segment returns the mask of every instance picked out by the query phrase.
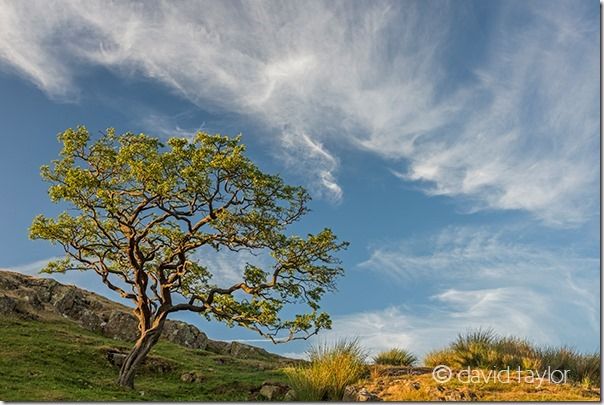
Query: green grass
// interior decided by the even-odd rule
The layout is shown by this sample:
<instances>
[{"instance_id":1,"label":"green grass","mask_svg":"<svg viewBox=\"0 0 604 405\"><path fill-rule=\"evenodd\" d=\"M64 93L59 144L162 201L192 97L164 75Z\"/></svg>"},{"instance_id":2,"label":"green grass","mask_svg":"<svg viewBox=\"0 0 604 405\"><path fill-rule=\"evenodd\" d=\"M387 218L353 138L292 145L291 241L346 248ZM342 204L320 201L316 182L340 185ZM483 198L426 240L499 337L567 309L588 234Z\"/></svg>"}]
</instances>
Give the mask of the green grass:
<instances>
[{"instance_id":1,"label":"green grass","mask_svg":"<svg viewBox=\"0 0 604 405\"><path fill-rule=\"evenodd\" d=\"M373 358L375 364L384 365L399 366L410 367L414 365L417 361L417 357L410 352L404 349L394 348L389 350L381 352Z\"/></svg>"},{"instance_id":2,"label":"green grass","mask_svg":"<svg viewBox=\"0 0 604 405\"><path fill-rule=\"evenodd\" d=\"M296 400L306 401L341 400L346 386L359 381L368 371L365 361L366 355L364 351L356 340L342 340L331 345L321 344L314 346L309 350L310 363L285 369L289 384L296 393Z\"/></svg>"},{"instance_id":3,"label":"green grass","mask_svg":"<svg viewBox=\"0 0 604 405\"><path fill-rule=\"evenodd\" d=\"M237 401L250 399L250 391L258 387L266 380L286 382L285 376L281 370L260 370L259 365L268 368L270 364L255 360L237 359L204 351L188 349L166 341L160 341L150 354L170 363L173 368L170 372L161 374L144 369L135 377L135 390L124 389L115 384L118 370L108 363L102 351L108 347L129 350L131 343L106 338L85 330L69 320L47 322L24 320L0 315L0 400L7 401L121 401L144 400L179 401ZM180 380L181 373L198 370L207 378L201 383L185 383Z\"/></svg>"}]
</instances>

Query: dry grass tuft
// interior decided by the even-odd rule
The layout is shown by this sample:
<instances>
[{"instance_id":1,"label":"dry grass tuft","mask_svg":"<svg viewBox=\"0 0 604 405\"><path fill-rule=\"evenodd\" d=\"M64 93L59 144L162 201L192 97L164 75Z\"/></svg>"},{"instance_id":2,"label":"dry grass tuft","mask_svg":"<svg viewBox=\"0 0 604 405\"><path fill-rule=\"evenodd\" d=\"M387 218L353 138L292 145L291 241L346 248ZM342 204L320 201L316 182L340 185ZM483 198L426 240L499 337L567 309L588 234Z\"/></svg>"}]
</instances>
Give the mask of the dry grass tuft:
<instances>
[{"instance_id":1,"label":"dry grass tuft","mask_svg":"<svg viewBox=\"0 0 604 405\"><path fill-rule=\"evenodd\" d=\"M346 386L355 383L367 374L367 367L365 363L366 354L359 344L357 340L341 340L332 345L322 344L313 347L309 350L310 364L288 368L284 370L289 380L290 385L295 391L297 400L308 401L341 400Z\"/></svg>"}]
</instances>

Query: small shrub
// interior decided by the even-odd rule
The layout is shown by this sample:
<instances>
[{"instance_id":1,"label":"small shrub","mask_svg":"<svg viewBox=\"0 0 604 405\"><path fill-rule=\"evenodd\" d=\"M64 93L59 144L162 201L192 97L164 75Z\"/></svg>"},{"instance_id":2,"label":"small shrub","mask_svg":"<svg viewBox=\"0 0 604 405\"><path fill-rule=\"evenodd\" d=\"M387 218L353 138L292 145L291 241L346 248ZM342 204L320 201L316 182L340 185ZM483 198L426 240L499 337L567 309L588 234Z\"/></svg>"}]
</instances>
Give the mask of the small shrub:
<instances>
[{"instance_id":1,"label":"small shrub","mask_svg":"<svg viewBox=\"0 0 604 405\"><path fill-rule=\"evenodd\" d=\"M375 364L384 365L401 366L410 367L414 365L417 361L417 357L410 352L406 350L397 348L393 348L393 349L386 351L380 353L373 358Z\"/></svg>"},{"instance_id":2,"label":"small shrub","mask_svg":"<svg viewBox=\"0 0 604 405\"><path fill-rule=\"evenodd\" d=\"M366 355L357 340L341 340L332 345L322 344L312 347L309 351L310 364L288 368L284 370L289 380L290 385L296 393L297 400L308 401L341 400L346 386L356 382L366 375L367 369L365 362Z\"/></svg>"}]
</instances>

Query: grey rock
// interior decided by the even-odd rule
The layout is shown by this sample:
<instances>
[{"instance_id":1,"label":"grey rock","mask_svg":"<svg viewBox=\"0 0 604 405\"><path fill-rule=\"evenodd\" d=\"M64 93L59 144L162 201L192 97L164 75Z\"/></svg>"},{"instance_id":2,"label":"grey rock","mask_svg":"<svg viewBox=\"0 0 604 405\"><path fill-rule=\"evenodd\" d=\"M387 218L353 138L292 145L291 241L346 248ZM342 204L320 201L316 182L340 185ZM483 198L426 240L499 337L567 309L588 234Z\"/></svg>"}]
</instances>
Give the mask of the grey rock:
<instances>
[{"instance_id":1,"label":"grey rock","mask_svg":"<svg viewBox=\"0 0 604 405\"><path fill-rule=\"evenodd\" d=\"M118 351L114 351L110 350L109 352L108 350L106 355L109 362L109 363L118 368L120 368L123 364L124 360L126 359L127 355Z\"/></svg>"},{"instance_id":2,"label":"grey rock","mask_svg":"<svg viewBox=\"0 0 604 405\"><path fill-rule=\"evenodd\" d=\"M376 401L380 401L379 397L375 394L370 392L367 389L363 388L357 393L357 401L361 402Z\"/></svg>"},{"instance_id":3,"label":"grey rock","mask_svg":"<svg viewBox=\"0 0 604 405\"><path fill-rule=\"evenodd\" d=\"M351 385L345 387L342 399L343 402L352 402L356 401L357 391L357 389L353 386L349 386Z\"/></svg>"},{"instance_id":4,"label":"grey rock","mask_svg":"<svg viewBox=\"0 0 604 405\"><path fill-rule=\"evenodd\" d=\"M227 354L230 347L230 343L221 341L215 341L210 339L207 343L206 350L214 353L221 354Z\"/></svg>"},{"instance_id":5,"label":"grey rock","mask_svg":"<svg viewBox=\"0 0 604 405\"><path fill-rule=\"evenodd\" d=\"M275 400L282 399L289 390L289 388L287 385L275 382L270 382L268 381L263 383L263 384L259 391L259 395L263 397L268 400Z\"/></svg>"},{"instance_id":6,"label":"grey rock","mask_svg":"<svg viewBox=\"0 0 604 405\"><path fill-rule=\"evenodd\" d=\"M75 289L68 288L62 291L54 297L53 304L56 310L62 315L66 315L70 318L78 320L81 314L82 310L86 308L88 303L81 292Z\"/></svg>"},{"instance_id":7,"label":"grey rock","mask_svg":"<svg viewBox=\"0 0 604 405\"><path fill-rule=\"evenodd\" d=\"M345 387L344 392L342 399L343 402L359 402L382 401L376 394L372 393L365 388L358 389L353 386L349 386Z\"/></svg>"},{"instance_id":8,"label":"grey rock","mask_svg":"<svg viewBox=\"0 0 604 405\"><path fill-rule=\"evenodd\" d=\"M297 395L295 391L296 390L291 389L287 391L283 399L285 401L296 401L297 399Z\"/></svg>"},{"instance_id":9,"label":"grey rock","mask_svg":"<svg viewBox=\"0 0 604 405\"><path fill-rule=\"evenodd\" d=\"M117 311L113 311L109 316L109 318L106 323L102 328L102 332L105 336L130 341L135 341L138 337L139 334L138 329L138 321L134 316L125 312ZM99 320L99 327L102 322Z\"/></svg>"},{"instance_id":10,"label":"grey rock","mask_svg":"<svg viewBox=\"0 0 604 405\"><path fill-rule=\"evenodd\" d=\"M85 309L82 312L78 321L85 329L98 333L101 333L103 330L103 322L101 318L97 314L90 310Z\"/></svg>"},{"instance_id":11,"label":"grey rock","mask_svg":"<svg viewBox=\"0 0 604 405\"><path fill-rule=\"evenodd\" d=\"M182 374L180 378L182 382L191 383L200 383L204 380L204 376L201 372L195 371L191 371L193 372L187 372Z\"/></svg>"},{"instance_id":12,"label":"grey rock","mask_svg":"<svg viewBox=\"0 0 604 405\"><path fill-rule=\"evenodd\" d=\"M17 301L14 299L10 297L6 296L0 296L0 313L7 314L12 314L17 311L16 310L17 306Z\"/></svg>"},{"instance_id":13,"label":"grey rock","mask_svg":"<svg viewBox=\"0 0 604 405\"><path fill-rule=\"evenodd\" d=\"M179 321L166 321L162 334L166 339L172 342L189 348L205 350L208 344L208 337L198 329L192 325Z\"/></svg>"}]
</instances>

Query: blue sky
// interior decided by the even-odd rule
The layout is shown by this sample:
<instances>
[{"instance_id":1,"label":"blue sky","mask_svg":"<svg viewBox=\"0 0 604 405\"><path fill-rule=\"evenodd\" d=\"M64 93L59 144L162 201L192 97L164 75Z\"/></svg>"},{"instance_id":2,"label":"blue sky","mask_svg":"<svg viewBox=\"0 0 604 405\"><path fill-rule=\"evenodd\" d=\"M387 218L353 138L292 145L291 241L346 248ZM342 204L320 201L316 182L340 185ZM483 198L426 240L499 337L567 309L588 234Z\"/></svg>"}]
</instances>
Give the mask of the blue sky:
<instances>
[{"instance_id":1,"label":"blue sky","mask_svg":"<svg viewBox=\"0 0 604 405\"><path fill-rule=\"evenodd\" d=\"M27 229L36 213L57 214L62 208L49 203L38 168L58 156L57 132L84 123L94 134L108 127L162 136L188 136L199 129L233 135L242 132L251 157L266 171L281 174L289 183L305 185L313 196L312 211L294 231L311 232L327 226L352 245L342 256L346 273L337 291L322 302L335 321L333 330L320 334L320 340L356 335L371 352L398 345L420 353L447 344L459 331L488 326L501 333L524 336L543 344L567 344L588 352L599 348L599 162L599 4L594 1L433 1L263 2L91 2L11 1L0 4L0 190L0 267L35 274L47 260L61 253L45 241L28 241ZM235 279L247 256L199 256L226 282ZM210 323L193 315L181 315L214 338L255 340L253 333ZM95 275L77 272L56 278L117 298L97 285ZM282 353L303 353L308 342L297 342L268 349Z\"/></svg>"}]
</instances>

